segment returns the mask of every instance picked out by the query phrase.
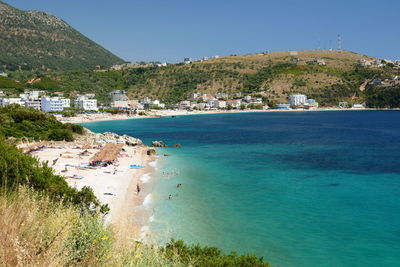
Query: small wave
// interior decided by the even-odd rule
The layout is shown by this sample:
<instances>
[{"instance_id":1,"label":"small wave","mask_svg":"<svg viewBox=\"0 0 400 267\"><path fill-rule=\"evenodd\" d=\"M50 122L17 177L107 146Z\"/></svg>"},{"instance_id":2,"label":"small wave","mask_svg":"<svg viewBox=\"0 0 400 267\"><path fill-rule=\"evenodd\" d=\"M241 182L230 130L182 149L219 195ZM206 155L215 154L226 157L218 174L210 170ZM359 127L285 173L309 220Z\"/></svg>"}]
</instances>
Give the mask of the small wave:
<instances>
[{"instance_id":1,"label":"small wave","mask_svg":"<svg viewBox=\"0 0 400 267\"><path fill-rule=\"evenodd\" d=\"M151 161L149 164L149 166L154 167L157 165L157 161Z\"/></svg>"},{"instance_id":2,"label":"small wave","mask_svg":"<svg viewBox=\"0 0 400 267\"><path fill-rule=\"evenodd\" d=\"M151 202L152 195L150 194L146 195L146 196L143 201L142 205L144 206L148 206Z\"/></svg>"},{"instance_id":3,"label":"small wave","mask_svg":"<svg viewBox=\"0 0 400 267\"><path fill-rule=\"evenodd\" d=\"M140 236L142 240L144 239L149 232L150 229L149 226L146 225L141 227L141 232Z\"/></svg>"},{"instance_id":4,"label":"small wave","mask_svg":"<svg viewBox=\"0 0 400 267\"><path fill-rule=\"evenodd\" d=\"M150 174L146 173L147 174L142 175L140 179L142 183L148 183L150 179L151 179Z\"/></svg>"}]
</instances>

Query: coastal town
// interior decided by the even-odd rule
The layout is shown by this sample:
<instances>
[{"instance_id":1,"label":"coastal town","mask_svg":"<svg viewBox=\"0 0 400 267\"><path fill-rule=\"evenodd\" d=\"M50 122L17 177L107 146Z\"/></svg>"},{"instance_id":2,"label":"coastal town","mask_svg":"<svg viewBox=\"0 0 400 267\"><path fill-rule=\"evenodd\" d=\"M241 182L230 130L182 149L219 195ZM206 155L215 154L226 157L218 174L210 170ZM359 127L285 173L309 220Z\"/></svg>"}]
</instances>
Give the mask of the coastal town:
<instances>
[{"instance_id":1,"label":"coastal town","mask_svg":"<svg viewBox=\"0 0 400 267\"><path fill-rule=\"evenodd\" d=\"M219 111L250 110L267 110L271 109L282 110L298 109L303 110L315 110L319 107L318 103L315 99L309 98L304 94L290 94L287 103L279 103L270 107L265 99L259 95L245 95L241 93L237 93L231 94L223 92L212 95L205 93L194 92L188 95L187 99L171 105L166 105L159 100L146 97L136 100L130 99L124 90L115 90L109 93L110 105L98 104L95 93L79 94L73 99L65 97L63 92L54 92L25 90L19 97L4 97L4 92L0 91L0 105L2 107L14 104L55 114L61 114L66 111L71 111L79 113L106 113L111 111L114 113L134 115L145 115L148 113L162 113L162 111ZM339 108L364 108L364 104L354 104L351 106L346 102L341 102L337 104ZM370 82L376 86L384 85L385 82L375 80ZM393 81L397 85L400 81L399 77L395 77Z\"/></svg>"}]
</instances>

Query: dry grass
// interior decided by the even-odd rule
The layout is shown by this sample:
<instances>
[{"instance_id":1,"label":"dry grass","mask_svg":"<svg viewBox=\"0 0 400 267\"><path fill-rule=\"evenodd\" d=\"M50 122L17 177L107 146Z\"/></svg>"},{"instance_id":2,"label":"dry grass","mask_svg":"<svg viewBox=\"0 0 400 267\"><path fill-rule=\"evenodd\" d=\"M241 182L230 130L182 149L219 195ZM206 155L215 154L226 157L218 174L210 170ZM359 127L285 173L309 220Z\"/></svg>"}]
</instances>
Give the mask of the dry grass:
<instances>
[{"instance_id":1,"label":"dry grass","mask_svg":"<svg viewBox=\"0 0 400 267\"><path fill-rule=\"evenodd\" d=\"M54 203L45 197L26 188L21 188L18 193L7 194L3 193L0 196L0 236L1 240L0 247L0 266L136 266L184 266L177 260L168 260L158 249L146 245L129 243L122 240L116 241L110 228L104 225L102 218L82 213L75 207Z\"/></svg>"},{"instance_id":2,"label":"dry grass","mask_svg":"<svg viewBox=\"0 0 400 267\"><path fill-rule=\"evenodd\" d=\"M309 51L296 51L297 53L294 54L289 51L272 52L264 54L251 54L239 56L234 56L224 57L213 59L207 61L196 63L197 64L222 63L235 63L240 62L246 64L255 64L255 66L260 65L260 67L264 67L269 62L275 63L290 62L290 58L299 58L301 63L312 60L317 58L321 58L325 59L327 65L333 68L347 69L353 66L358 60L363 59L372 59L374 58L360 54L348 51L343 51L335 50L331 51L327 50L314 50Z\"/></svg>"}]
</instances>

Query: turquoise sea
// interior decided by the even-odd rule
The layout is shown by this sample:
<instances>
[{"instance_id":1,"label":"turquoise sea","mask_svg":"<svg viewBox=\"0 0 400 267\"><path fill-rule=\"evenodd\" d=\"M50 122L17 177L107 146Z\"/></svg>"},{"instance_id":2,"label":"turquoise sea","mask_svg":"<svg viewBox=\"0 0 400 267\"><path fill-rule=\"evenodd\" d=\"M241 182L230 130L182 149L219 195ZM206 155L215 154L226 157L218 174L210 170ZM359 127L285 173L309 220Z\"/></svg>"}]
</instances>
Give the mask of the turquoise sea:
<instances>
[{"instance_id":1,"label":"turquoise sea","mask_svg":"<svg viewBox=\"0 0 400 267\"><path fill-rule=\"evenodd\" d=\"M200 115L87 123L82 125L96 132L110 131L141 138L148 145L154 140L161 140L170 145L178 143L183 147L159 149L159 154L172 153L170 157L161 156L157 164L153 197L154 207L154 220L151 225L151 230L160 242L173 238L206 245L217 246L227 252L235 250L241 253L252 253L263 256L275 266L400 266L400 111L333 111L329 112L278 112ZM173 171L179 171L179 175L164 175ZM175 187L179 183L183 185L179 188ZM168 200L170 193L174 198Z\"/></svg>"}]
</instances>

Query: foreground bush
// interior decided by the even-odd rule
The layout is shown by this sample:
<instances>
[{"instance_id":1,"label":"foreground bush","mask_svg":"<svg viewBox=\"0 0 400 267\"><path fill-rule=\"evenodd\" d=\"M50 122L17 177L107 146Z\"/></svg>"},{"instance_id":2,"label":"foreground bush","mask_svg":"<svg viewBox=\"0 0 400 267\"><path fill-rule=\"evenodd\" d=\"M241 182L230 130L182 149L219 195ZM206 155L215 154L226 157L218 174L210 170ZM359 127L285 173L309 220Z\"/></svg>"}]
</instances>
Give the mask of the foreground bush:
<instances>
[{"instance_id":1,"label":"foreground bush","mask_svg":"<svg viewBox=\"0 0 400 267\"><path fill-rule=\"evenodd\" d=\"M24 137L31 138L35 140L73 141L73 133L79 134L83 134L83 127L78 125L68 124L64 124L60 122L52 115L33 109L26 108L15 104L4 107L0 107L0 136L20 138Z\"/></svg>"},{"instance_id":2,"label":"foreground bush","mask_svg":"<svg viewBox=\"0 0 400 267\"><path fill-rule=\"evenodd\" d=\"M188 266L179 262L175 256L167 257L158 249L139 244L133 245L126 243L122 246L118 246L111 228L106 226L100 216L82 212L75 205L67 205L53 201L46 196L21 186L18 191L9 192L1 191L0 196L0 253L0 266L137 266L170 266L175 267Z\"/></svg>"},{"instance_id":3,"label":"foreground bush","mask_svg":"<svg viewBox=\"0 0 400 267\"><path fill-rule=\"evenodd\" d=\"M218 248L212 247L201 247L199 244L195 245L186 245L183 241L179 241L171 240L172 241L165 246L167 247L160 249L167 254L166 255L170 257L174 257L178 255L179 260L183 263L187 265L193 264L193 266L203 267L204 266L210 267L215 266L215 267L222 266L240 266L267 267L270 265L264 262L262 257L258 258L254 255L249 254L243 255L238 255L235 251L230 254L225 254L221 252Z\"/></svg>"},{"instance_id":4,"label":"foreground bush","mask_svg":"<svg viewBox=\"0 0 400 267\"><path fill-rule=\"evenodd\" d=\"M0 266L35 266L39 267L52 266L138 266L171 267L196 266L202 267L215 266L237 266L248 267L261 266L265 267L269 265L253 255L244 255L240 256L236 254L224 255L220 250L211 247L189 246L180 241L172 241L163 248L131 242L128 237L118 240L111 227L106 226L101 216L83 212L75 205L55 202L46 196L26 187L21 187L17 190L10 192L2 190L0 194Z\"/></svg>"}]
</instances>

